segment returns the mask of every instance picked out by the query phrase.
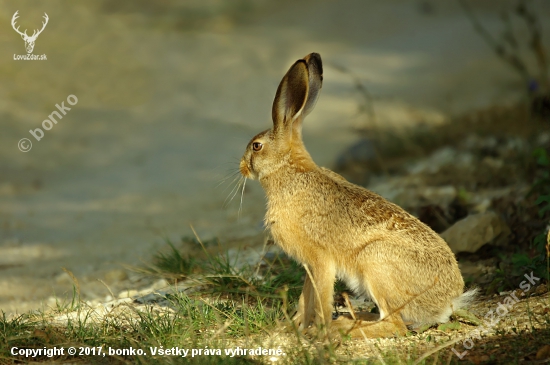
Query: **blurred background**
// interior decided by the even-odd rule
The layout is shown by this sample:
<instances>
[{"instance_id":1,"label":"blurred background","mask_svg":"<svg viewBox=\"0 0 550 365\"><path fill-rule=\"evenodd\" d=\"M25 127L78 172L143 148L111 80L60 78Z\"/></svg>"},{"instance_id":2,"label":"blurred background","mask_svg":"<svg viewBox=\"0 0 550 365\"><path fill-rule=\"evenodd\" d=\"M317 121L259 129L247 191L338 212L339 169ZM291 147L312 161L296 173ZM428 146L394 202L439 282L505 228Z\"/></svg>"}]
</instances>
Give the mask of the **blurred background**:
<instances>
[{"instance_id":1,"label":"blurred background","mask_svg":"<svg viewBox=\"0 0 550 365\"><path fill-rule=\"evenodd\" d=\"M324 85L319 102L305 123L304 140L314 160L406 207L440 232L471 213L483 213L500 201L505 221L508 236L517 231L503 212L512 209L500 200L508 196L521 201L538 174L531 152L549 143L548 61L543 54L550 46L550 2L543 0L521 1L349 0L287 1L253 0L71 1L65 0L39 1L1 0L0 5L0 123L0 310L11 313L35 309L72 290L72 281L62 268L69 270L78 278L84 297L94 299L114 293L140 286L120 267L147 262L168 238L176 242L183 236L192 236L191 224L204 240L218 237L226 246L262 250L265 201L260 184L248 181L239 215L240 193L224 208L224 202L232 190L239 160L251 136L270 127L271 104L280 79L293 62L311 52L320 52L324 62ZM23 41L10 24L17 10L20 30L40 29L46 12L50 20L37 39L33 54L48 56L44 61L14 60L14 55L26 55ZM63 102L71 108L38 142L31 134ZM32 150L21 153L17 143L24 137L32 142ZM543 223L539 223L519 239L531 241ZM70 107L67 96L76 95L78 102Z\"/></svg>"}]
</instances>

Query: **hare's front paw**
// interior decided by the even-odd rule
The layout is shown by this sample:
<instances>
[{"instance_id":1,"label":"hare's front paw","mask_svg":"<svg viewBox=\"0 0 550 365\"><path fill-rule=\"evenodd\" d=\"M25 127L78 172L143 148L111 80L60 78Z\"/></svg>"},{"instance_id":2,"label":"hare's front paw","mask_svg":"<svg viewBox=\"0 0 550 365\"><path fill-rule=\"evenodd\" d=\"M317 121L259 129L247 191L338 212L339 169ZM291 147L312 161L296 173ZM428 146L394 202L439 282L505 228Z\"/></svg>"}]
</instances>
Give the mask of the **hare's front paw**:
<instances>
[{"instance_id":1,"label":"hare's front paw","mask_svg":"<svg viewBox=\"0 0 550 365\"><path fill-rule=\"evenodd\" d=\"M304 318L304 314L300 311L299 310L293 318L292 317L293 326L300 331L302 331L306 328Z\"/></svg>"}]
</instances>

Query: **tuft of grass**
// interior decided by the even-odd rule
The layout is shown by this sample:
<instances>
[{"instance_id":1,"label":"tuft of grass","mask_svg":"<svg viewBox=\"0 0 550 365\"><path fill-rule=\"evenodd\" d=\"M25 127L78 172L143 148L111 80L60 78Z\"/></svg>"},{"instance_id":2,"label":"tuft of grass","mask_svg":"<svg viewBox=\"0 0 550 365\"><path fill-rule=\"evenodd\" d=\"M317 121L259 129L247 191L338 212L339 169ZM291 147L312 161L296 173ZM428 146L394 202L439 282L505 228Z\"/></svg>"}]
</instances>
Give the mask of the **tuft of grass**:
<instances>
[{"instance_id":1,"label":"tuft of grass","mask_svg":"<svg viewBox=\"0 0 550 365\"><path fill-rule=\"evenodd\" d=\"M281 300L281 291L284 290L289 300L293 303L298 299L301 289L305 272L301 265L285 256L275 255L270 259L264 258L254 267L237 267L236 261L232 262L227 254L212 254L205 249L206 244L211 246L212 242L204 243L195 241L203 246L205 258L199 259L182 255L182 249L178 249L171 241L165 240L168 248L160 250L154 257L153 264L147 267L138 270L145 274L159 276L169 280L179 281L193 276L194 286L200 286L203 293L222 295L227 298L247 295L252 298L258 298L274 300Z\"/></svg>"},{"instance_id":2,"label":"tuft of grass","mask_svg":"<svg viewBox=\"0 0 550 365\"><path fill-rule=\"evenodd\" d=\"M132 270L139 272L148 276L150 275L164 278L171 282L175 283L186 278L187 277L200 269L196 259L189 255L183 255L181 252L171 240L165 238L165 242L168 249L159 250L152 258L152 263L147 265L146 267L131 267ZM182 238L182 242L185 242L185 238Z\"/></svg>"},{"instance_id":3,"label":"tuft of grass","mask_svg":"<svg viewBox=\"0 0 550 365\"><path fill-rule=\"evenodd\" d=\"M196 260L191 257L182 255L178 249L174 245L171 241L167 239L166 242L170 249L168 252L163 252L159 251L153 258L153 266L158 272L166 274L184 277L192 273L196 266Z\"/></svg>"}]
</instances>

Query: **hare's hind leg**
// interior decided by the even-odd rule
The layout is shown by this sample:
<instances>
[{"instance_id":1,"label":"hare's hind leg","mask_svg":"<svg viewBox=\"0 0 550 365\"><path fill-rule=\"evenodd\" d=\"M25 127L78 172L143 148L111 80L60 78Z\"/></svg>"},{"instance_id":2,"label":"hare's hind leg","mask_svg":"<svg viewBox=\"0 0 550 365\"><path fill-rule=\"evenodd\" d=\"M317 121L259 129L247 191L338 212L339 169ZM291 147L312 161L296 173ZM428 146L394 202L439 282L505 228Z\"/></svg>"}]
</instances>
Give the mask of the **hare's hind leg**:
<instances>
[{"instance_id":1,"label":"hare's hind leg","mask_svg":"<svg viewBox=\"0 0 550 365\"><path fill-rule=\"evenodd\" d=\"M365 321L358 318L354 320L343 318L333 321L331 330L332 334L338 332L342 335L350 335L355 338L361 338L365 337L370 338L391 337L403 335L407 332L407 328L399 312L391 309L384 298L377 298L378 305L381 314L379 319L375 321Z\"/></svg>"},{"instance_id":2,"label":"hare's hind leg","mask_svg":"<svg viewBox=\"0 0 550 365\"><path fill-rule=\"evenodd\" d=\"M405 324L399 314L393 314L376 321L351 320L346 318L340 318L332 322L331 331L334 334L338 333L341 335L349 335L353 338L382 338L399 336L404 335L407 331Z\"/></svg>"}]
</instances>

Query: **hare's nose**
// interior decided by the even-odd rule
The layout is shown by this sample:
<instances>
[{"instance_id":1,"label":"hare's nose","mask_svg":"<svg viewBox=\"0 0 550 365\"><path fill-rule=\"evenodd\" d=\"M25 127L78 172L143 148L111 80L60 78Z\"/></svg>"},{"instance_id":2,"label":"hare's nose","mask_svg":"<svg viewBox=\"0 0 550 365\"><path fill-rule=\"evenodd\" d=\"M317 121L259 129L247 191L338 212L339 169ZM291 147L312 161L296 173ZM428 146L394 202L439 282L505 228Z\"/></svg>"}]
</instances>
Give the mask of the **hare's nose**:
<instances>
[{"instance_id":1,"label":"hare's nose","mask_svg":"<svg viewBox=\"0 0 550 365\"><path fill-rule=\"evenodd\" d=\"M240 161L240 168L239 166L240 172L243 176L248 178L250 174L250 171L247 165L245 160L244 159Z\"/></svg>"}]
</instances>

